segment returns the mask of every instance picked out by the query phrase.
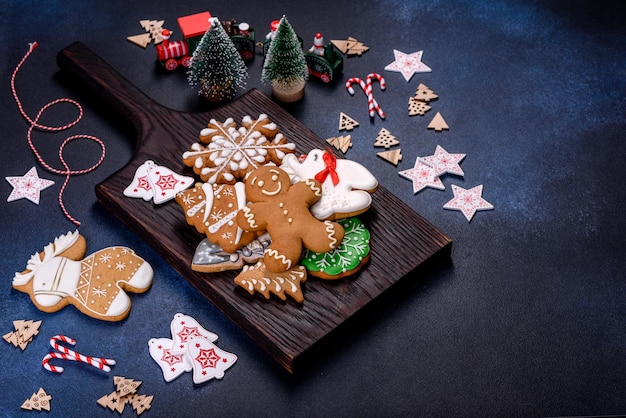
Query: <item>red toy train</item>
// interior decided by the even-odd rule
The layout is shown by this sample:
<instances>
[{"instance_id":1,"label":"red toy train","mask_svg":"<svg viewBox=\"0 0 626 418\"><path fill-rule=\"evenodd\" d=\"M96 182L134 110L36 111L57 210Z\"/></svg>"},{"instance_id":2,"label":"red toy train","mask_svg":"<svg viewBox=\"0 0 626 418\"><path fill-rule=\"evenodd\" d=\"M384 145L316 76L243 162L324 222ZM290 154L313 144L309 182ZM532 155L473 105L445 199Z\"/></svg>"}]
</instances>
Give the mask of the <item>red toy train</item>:
<instances>
[{"instance_id":1,"label":"red toy train","mask_svg":"<svg viewBox=\"0 0 626 418\"><path fill-rule=\"evenodd\" d=\"M166 29L162 31L163 42L156 46L157 60L166 70L170 71L174 70L180 66L189 67L192 54L202 37L211 25L211 15L208 11L188 16L178 18L178 23L183 35L183 39L178 41L170 41L171 31ZM254 31L248 24L243 22L238 24L233 20L221 22L223 27L244 60L248 61L254 58Z\"/></svg>"}]
</instances>

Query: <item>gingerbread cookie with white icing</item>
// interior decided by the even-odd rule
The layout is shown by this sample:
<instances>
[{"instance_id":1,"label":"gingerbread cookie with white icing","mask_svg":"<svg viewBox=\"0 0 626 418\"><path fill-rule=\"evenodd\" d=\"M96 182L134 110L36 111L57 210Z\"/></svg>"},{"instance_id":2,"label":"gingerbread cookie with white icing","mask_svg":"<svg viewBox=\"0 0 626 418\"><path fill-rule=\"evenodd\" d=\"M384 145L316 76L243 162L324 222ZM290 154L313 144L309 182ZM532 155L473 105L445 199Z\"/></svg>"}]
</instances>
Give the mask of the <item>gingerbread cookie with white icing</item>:
<instances>
[{"instance_id":1,"label":"gingerbread cookie with white icing","mask_svg":"<svg viewBox=\"0 0 626 418\"><path fill-rule=\"evenodd\" d=\"M339 246L333 250L325 253L318 253L307 250L304 251L300 262L307 270L310 275L319 278L327 280L335 280L349 276L361 270L368 262L370 258L370 232L360 220L355 217L339 220L345 232L344 237Z\"/></svg>"},{"instance_id":2,"label":"gingerbread cookie with white icing","mask_svg":"<svg viewBox=\"0 0 626 418\"><path fill-rule=\"evenodd\" d=\"M200 183L193 188L178 193L175 200L183 209L188 224L195 227L197 231L204 235L211 243L216 244L226 253L233 253L249 243L257 237L256 233L244 230L238 226L235 219L238 211L247 204L244 182L237 182L233 185Z\"/></svg>"},{"instance_id":3,"label":"gingerbread cookie with white icing","mask_svg":"<svg viewBox=\"0 0 626 418\"><path fill-rule=\"evenodd\" d=\"M240 128L231 117L222 123L212 118L207 127L201 130L199 137L201 143L194 143L182 156L184 164L193 168L194 172L200 176L203 181L213 184L233 184L239 180L243 180L247 174L259 167L271 162L280 165L285 155L295 152L295 144L288 141L279 131L277 125L270 120L267 115L261 114L256 120L248 116L243 117Z\"/></svg>"},{"instance_id":4,"label":"gingerbread cookie with white icing","mask_svg":"<svg viewBox=\"0 0 626 418\"><path fill-rule=\"evenodd\" d=\"M304 248L317 252L327 252L337 247L343 238L344 234L343 228L335 222L317 220L308 209L321 198L322 191L320 182L314 179L309 179L292 185L288 174L278 167L267 165L259 168L250 173L245 182L246 195L251 204L241 209L237 216L237 222L240 227L249 231L267 231L273 243L265 250L264 263L269 271L278 273L292 269L298 262Z\"/></svg>"},{"instance_id":5,"label":"gingerbread cookie with white icing","mask_svg":"<svg viewBox=\"0 0 626 418\"><path fill-rule=\"evenodd\" d=\"M79 311L93 318L109 321L119 321L128 316L131 308L131 301L126 292L143 293L151 287L153 276L153 270L150 264L135 254L133 250L125 247L111 247L100 250L85 258L86 248L85 239L76 231L59 236L42 251L31 256L24 271L15 274L12 284L14 289L28 294L37 308L45 312L55 312L70 304L75 306Z\"/></svg>"},{"instance_id":6,"label":"gingerbread cookie with white icing","mask_svg":"<svg viewBox=\"0 0 626 418\"><path fill-rule=\"evenodd\" d=\"M318 179L322 185L322 195L320 200L311 207L311 211L316 218L322 220L328 219L333 220L356 216L368 210L372 203L371 194L375 192L378 187L378 181L364 166L354 161L346 159L337 159L330 150L315 149L299 158L292 154L285 156L281 168L288 172L293 182L309 179Z\"/></svg>"}]
</instances>

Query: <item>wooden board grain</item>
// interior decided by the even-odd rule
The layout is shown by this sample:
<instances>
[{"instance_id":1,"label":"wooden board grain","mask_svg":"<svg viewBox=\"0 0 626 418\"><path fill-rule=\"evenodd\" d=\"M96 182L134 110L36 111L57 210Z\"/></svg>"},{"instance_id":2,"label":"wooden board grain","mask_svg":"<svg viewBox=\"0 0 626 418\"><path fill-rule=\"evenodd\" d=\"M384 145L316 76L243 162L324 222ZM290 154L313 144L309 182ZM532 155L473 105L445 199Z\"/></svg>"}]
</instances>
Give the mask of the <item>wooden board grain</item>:
<instances>
[{"instance_id":1,"label":"wooden board grain","mask_svg":"<svg viewBox=\"0 0 626 418\"><path fill-rule=\"evenodd\" d=\"M320 340L393 285L435 255L449 254L451 242L449 238L382 186L374 195L372 209L360 217L372 234L372 261L357 275L340 281L323 281L311 277L304 285L305 302L299 304L289 299L286 303L274 298L268 301L259 295L250 295L233 283L236 272L200 273L191 270L191 259L202 236L186 223L181 207L172 201L158 206L140 199L125 198L121 192L132 181L136 168L148 159L182 174L193 175L190 169L183 166L181 155L197 138L199 132L211 119L224 120L230 116L239 121L244 115L256 116L264 112L296 146L299 153L305 153L314 148L326 148L325 143L286 111L254 88L231 103L207 112L189 113L169 109L150 99L82 43L74 43L58 53L57 62L61 69L70 73L81 88L86 88L133 125L136 133L135 151L129 163L95 188L99 202L118 217L126 226L144 240L203 295L243 330L289 372L293 372L295 363Z\"/></svg>"}]
</instances>

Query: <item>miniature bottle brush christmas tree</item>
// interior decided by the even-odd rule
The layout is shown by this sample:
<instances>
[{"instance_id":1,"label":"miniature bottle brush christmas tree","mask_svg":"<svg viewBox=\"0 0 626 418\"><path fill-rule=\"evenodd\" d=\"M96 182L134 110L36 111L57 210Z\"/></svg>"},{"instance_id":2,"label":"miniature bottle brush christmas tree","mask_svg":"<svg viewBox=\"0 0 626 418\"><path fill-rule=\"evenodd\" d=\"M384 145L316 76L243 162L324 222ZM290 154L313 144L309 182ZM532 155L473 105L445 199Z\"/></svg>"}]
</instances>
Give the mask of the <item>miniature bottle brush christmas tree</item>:
<instances>
[{"instance_id":1,"label":"miniature bottle brush christmas tree","mask_svg":"<svg viewBox=\"0 0 626 418\"><path fill-rule=\"evenodd\" d=\"M247 69L241 57L230 38L224 30L218 18L212 18L212 24L209 30L204 34L193 53L191 63L188 72L188 81L190 85L199 87L198 93L211 102L220 103L233 99L238 87L243 87L244 81L248 76Z\"/></svg>"},{"instance_id":2,"label":"miniature bottle brush christmas tree","mask_svg":"<svg viewBox=\"0 0 626 418\"><path fill-rule=\"evenodd\" d=\"M280 21L274 38L271 42L265 60L261 77L262 82L271 83L275 98L283 102L294 102L299 100L303 97L305 84L309 74L303 50L297 35L284 15Z\"/></svg>"}]
</instances>

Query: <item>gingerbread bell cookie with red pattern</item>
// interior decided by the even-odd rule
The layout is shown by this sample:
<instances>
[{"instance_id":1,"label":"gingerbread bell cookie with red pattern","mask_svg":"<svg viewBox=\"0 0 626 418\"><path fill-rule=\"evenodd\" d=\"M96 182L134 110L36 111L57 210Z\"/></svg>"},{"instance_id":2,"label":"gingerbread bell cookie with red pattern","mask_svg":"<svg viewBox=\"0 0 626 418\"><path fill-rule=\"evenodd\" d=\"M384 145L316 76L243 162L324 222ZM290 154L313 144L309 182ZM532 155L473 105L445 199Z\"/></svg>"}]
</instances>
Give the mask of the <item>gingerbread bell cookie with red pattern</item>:
<instances>
[{"instance_id":1,"label":"gingerbread bell cookie with red pattern","mask_svg":"<svg viewBox=\"0 0 626 418\"><path fill-rule=\"evenodd\" d=\"M15 274L12 283L14 289L28 294L36 307L45 312L56 312L69 304L74 306L83 313L94 318L107 321L119 321L128 316L131 308L131 300L126 292L143 293L151 287L154 269L131 249L126 247L109 247L98 251L86 257L86 240L76 231L59 236L51 243L45 246L44 250L31 256L27 263L26 270Z\"/></svg>"}]
</instances>

